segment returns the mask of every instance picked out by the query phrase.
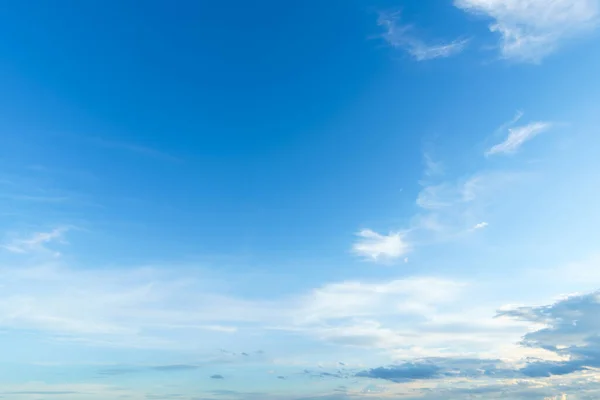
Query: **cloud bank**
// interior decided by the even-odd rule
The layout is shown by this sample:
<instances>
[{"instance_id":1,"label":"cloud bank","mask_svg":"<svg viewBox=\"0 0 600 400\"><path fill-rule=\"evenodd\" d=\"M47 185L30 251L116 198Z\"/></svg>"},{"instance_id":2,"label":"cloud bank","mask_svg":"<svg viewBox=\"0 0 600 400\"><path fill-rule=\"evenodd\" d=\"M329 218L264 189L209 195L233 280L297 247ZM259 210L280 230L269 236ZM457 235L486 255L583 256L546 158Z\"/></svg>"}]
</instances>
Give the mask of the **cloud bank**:
<instances>
[{"instance_id":1,"label":"cloud bank","mask_svg":"<svg viewBox=\"0 0 600 400\"><path fill-rule=\"evenodd\" d=\"M502 57L516 61L537 63L559 48L563 41L579 36L596 28L599 21L599 11L600 5L598 0L454 0L455 6L467 12L484 16L494 21L490 26L491 31L500 35L500 41L499 46Z\"/></svg>"}]
</instances>

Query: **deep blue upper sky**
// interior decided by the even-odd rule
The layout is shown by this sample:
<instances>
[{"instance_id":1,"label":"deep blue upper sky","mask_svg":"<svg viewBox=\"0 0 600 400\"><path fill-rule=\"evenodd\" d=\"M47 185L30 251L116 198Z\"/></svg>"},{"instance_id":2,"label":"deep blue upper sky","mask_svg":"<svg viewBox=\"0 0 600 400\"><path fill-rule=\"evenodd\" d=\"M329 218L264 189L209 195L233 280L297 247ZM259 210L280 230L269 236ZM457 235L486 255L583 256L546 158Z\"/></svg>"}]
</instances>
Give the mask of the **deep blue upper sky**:
<instances>
[{"instance_id":1,"label":"deep blue upper sky","mask_svg":"<svg viewBox=\"0 0 600 400\"><path fill-rule=\"evenodd\" d=\"M3 120L7 143L3 148L6 166L18 168L26 164L55 165L96 175L95 181L81 176L63 189L83 190L97 201L111 205L95 214L104 222L126 215L129 222L142 222L145 240L160 240L162 235L194 237L205 250L243 252L249 246L271 251L298 251L298 246L332 245L330 227L305 223L329 219L337 230L352 232L356 224L384 218L418 190L420 152L414 151L433 139L447 154L489 129L489 120L502 121L519 106L535 114L541 97L546 108L553 103L546 78L554 72L493 62L492 52L468 52L454 63L412 63L404 54L396 54L378 37L377 12L400 4L389 2L336 1L287 3L272 1L246 2L207 1L178 3L176 7L165 2L65 2L60 5L40 0L35 6L15 1L3 6L1 25L2 42ZM425 34L434 38L472 35L487 30L484 23L464 25L474 19L449 4L429 5L402 4L405 18L420 25ZM577 74L593 74L598 61L594 56L591 65L573 66ZM127 154L126 145L153 149L151 153ZM213 237L225 234L233 239L225 247ZM397 185L389 185L389 171L398 171ZM558 86L569 86L569 78L562 73ZM519 104L504 104L517 96Z\"/></svg>"}]
</instances>

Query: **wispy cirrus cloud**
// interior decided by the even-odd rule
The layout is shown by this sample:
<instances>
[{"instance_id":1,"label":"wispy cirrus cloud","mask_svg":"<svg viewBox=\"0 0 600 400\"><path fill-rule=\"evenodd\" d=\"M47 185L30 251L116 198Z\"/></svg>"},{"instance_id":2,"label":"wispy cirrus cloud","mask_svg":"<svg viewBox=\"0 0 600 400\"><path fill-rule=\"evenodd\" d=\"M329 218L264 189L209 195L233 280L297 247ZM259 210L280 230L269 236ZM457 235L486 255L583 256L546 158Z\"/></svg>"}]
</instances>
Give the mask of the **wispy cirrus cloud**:
<instances>
[{"instance_id":1,"label":"wispy cirrus cloud","mask_svg":"<svg viewBox=\"0 0 600 400\"><path fill-rule=\"evenodd\" d=\"M172 162L181 162L181 159L166 152L161 150L146 146L122 141L110 140L98 137L91 137L86 139L94 145L108 149L121 150L160 160Z\"/></svg>"},{"instance_id":2,"label":"wispy cirrus cloud","mask_svg":"<svg viewBox=\"0 0 600 400\"><path fill-rule=\"evenodd\" d=\"M393 47L402 49L409 53L416 61L423 61L441 58L446 58L460 53L468 46L469 39L459 39L449 42L432 44L426 42L415 35L411 25L405 25L400 22L400 12L392 12L390 13L381 13L378 19L378 25L384 29L382 36L387 43Z\"/></svg>"},{"instance_id":3,"label":"wispy cirrus cloud","mask_svg":"<svg viewBox=\"0 0 600 400\"><path fill-rule=\"evenodd\" d=\"M423 159L425 167L424 175L429 178L439 176L444 174L444 166L442 162L434 159L428 152L423 155Z\"/></svg>"},{"instance_id":4,"label":"wispy cirrus cloud","mask_svg":"<svg viewBox=\"0 0 600 400\"><path fill-rule=\"evenodd\" d=\"M47 232L37 232L26 238L16 238L8 241L0 246L4 249L10 252L23 254L42 251L49 251L47 245L54 242L63 244L66 243L64 235L70 228L66 227L59 227ZM58 255L60 253L54 253Z\"/></svg>"},{"instance_id":5,"label":"wispy cirrus cloud","mask_svg":"<svg viewBox=\"0 0 600 400\"><path fill-rule=\"evenodd\" d=\"M501 38L499 47L503 58L524 62L539 62L554 51L566 40L590 31L598 26L600 3L596 0L454 0L455 6L467 12L483 15L494 20L490 27L491 31L499 34Z\"/></svg>"},{"instance_id":6,"label":"wispy cirrus cloud","mask_svg":"<svg viewBox=\"0 0 600 400\"><path fill-rule=\"evenodd\" d=\"M514 154L520 147L540 134L546 131L552 127L552 123L548 122L533 122L525 125L512 128L508 128L509 134L507 138L502 142L493 146L485 152L486 157L498 154Z\"/></svg>"}]
</instances>

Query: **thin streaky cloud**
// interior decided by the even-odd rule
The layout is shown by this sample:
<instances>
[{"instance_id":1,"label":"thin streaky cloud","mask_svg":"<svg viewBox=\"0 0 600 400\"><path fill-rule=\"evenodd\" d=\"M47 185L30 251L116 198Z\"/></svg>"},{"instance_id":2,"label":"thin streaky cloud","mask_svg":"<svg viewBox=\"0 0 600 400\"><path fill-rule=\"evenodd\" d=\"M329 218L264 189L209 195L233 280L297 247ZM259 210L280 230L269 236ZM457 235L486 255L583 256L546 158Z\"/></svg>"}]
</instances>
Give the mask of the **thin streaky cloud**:
<instances>
[{"instance_id":1,"label":"thin streaky cloud","mask_svg":"<svg viewBox=\"0 0 600 400\"><path fill-rule=\"evenodd\" d=\"M424 176L429 177L438 176L444 174L444 167L443 163L439 161L435 161L431 155L426 152L423 157L425 166Z\"/></svg>"},{"instance_id":2,"label":"thin streaky cloud","mask_svg":"<svg viewBox=\"0 0 600 400\"><path fill-rule=\"evenodd\" d=\"M378 25L384 28L382 36L387 43L392 47L402 49L409 53L416 61L423 61L441 58L446 58L461 53L468 45L470 39L457 39L450 42L431 44L415 36L412 32L412 26L408 25L404 25L399 22L399 12L392 13L381 13L378 19Z\"/></svg>"},{"instance_id":3,"label":"thin streaky cloud","mask_svg":"<svg viewBox=\"0 0 600 400\"><path fill-rule=\"evenodd\" d=\"M534 122L526 125L513 128L509 128L509 135L504 141L491 147L484 155L489 156L499 154L514 154L525 142L529 141L541 133L549 129L553 125L548 122Z\"/></svg>"},{"instance_id":4,"label":"thin streaky cloud","mask_svg":"<svg viewBox=\"0 0 600 400\"><path fill-rule=\"evenodd\" d=\"M463 51L468 43L468 39L464 39L462 40L456 40L450 43L438 45L428 45L422 42L414 40L409 45L409 52L417 61L422 61L440 58L446 58L457 54Z\"/></svg>"},{"instance_id":5,"label":"thin streaky cloud","mask_svg":"<svg viewBox=\"0 0 600 400\"><path fill-rule=\"evenodd\" d=\"M10 252L24 254L39 251L47 250L46 245L52 242L66 243L64 239L64 234L70 229L67 227L59 227L47 232L38 232L25 239L15 239L0 246Z\"/></svg>"},{"instance_id":6,"label":"thin streaky cloud","mask_svg":"<svg viewBox=\"0 0 600 400\"><path fill-rule=\"evenodd\" d=\"M0 198L3 199L17 201L35 202L42 203L63 203L69 201L69 197L61 196L41 196L31 195L11 194L1 195Z\"/></svg>"},{"instance_id":7,"label":"thin streaky cloud","mask_svg":"<svg viewBox=\"0 0 600 400\"><path fill-rule=\"evenodd\" d=\"M110 149L129 151L130 152L149 157L166 161L175 162L181 162L181 159L165 152L149 147L141 145L125 142L109 140L97 137L91 137L88 141L98 146Z\"/></svg>"},{"instance_id":8,"label":"thin streaky cloud","mask_svg":"<svg viewBox=\"0 0 600 400\"><path fill-rule=\"evenodd\" d=\"M513 118L500 126L500 127L496 129L495 133L499 135L504 133L504 132L515 124L524 116L524 112L520 110L518 110Z\"/></svg>"}]
</instances>

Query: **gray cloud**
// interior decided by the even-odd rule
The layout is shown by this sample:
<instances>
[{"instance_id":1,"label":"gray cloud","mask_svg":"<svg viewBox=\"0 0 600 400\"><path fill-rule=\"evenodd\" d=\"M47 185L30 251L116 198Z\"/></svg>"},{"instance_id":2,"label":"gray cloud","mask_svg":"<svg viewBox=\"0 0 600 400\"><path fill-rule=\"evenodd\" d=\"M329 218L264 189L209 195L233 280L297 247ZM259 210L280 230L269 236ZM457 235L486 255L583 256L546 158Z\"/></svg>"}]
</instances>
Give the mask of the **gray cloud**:
<instances>
[{"instance_id":1,"label":"gray cloud","mask_svg":"<svg viewBox=\"0 0 600 400\"><path fill-rule=\"evenodd\" d=\"M545 324L545 328L526 334L521 343L528 347L544 349L569 358L568 361L557 362L539 361L532 361L520 371L527 376L540 377L554 375L563 375L593 367L600 367L600 303L600 290L589 294L570 296L551 305L538 307L521 307L499 312L498 316L524 321Z\"/></svg>"},{"instance_id":2,"label":"gray cloud","mask_svg":"<svg viewBox=\"0 0 600 400\"><path fill-rule=\"evenodd\" d=\"M528 358L525 366L518 369L512 368L499 360L489 359L429 358L366 370L356 373L357 377L386 380L394 382L404 382L414 380L426 380L455 377L480 378L541 378L571 374L591 368L600 368L600 295L600 291L588 294L571 296L560 300L551 305L536 307L520 307L497 312L497 316L528 322L543 324L544 328L526 334L521 341L521 345L553 352L564 357L566 361L552 361Z\"/></svg>"},{"instance_id":3,"label":"gray cloud","mask_svg":"<svg viewBox=\"0 0 600 400\"><path fill-rule=\"evenodd\" d=\"M356 376L363 377L381 379L397 382L403 382L408 380L421 379L431 379L439 377L441 368L431 363L408 362L400 365L385 367L380 367L357 373Z\"/></svg>"},{"instance_id":4,"label":"gray cloud","mask_svg":"<svg viewBox=\"0 0 600 400\"><path fill-rule=\"evenodd\" d=\"M224 376L223 376L219 374L216 374L209 377L212 379L216 379L220 380L224 379Z\"/></svg>"},{"instance_id":5,"label":"gray cloud","mask_svg":"<svg viewBox=\"0 0 600 400\"><path fill-rule=\"evenodd\" d=\"M471 378L484 377L500 377L504 378L516 376L516 372L504 366L500 360L491 359L445 358L428 358L384 367L375 368L357 373L357 377L387 380L394 382L405 382L415 380L422 380L457 377L467 377Z\"/></svg>"}]
</instances>

